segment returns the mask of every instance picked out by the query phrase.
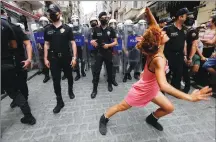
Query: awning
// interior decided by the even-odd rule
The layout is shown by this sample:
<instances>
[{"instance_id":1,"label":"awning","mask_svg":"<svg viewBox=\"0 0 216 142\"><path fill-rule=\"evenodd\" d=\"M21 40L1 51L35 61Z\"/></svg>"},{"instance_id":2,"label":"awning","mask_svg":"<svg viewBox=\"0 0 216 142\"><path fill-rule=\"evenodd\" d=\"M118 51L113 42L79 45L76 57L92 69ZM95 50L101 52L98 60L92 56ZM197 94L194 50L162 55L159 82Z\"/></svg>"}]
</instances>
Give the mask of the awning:
<instances>
[{"instance_id":1,"label":"awning","mask_svg":"<svg viewBox=\"0 0 216 142\"><path fill-rule=\"evenodd\" d=\"M5 8L15 11L18 13L19 13L27 17L30 17L36 20L40 20L38 19L40 18L24 10L19 8L12 5L7 2L3 1L1 1Z\"/></svg>"}]
</instances>

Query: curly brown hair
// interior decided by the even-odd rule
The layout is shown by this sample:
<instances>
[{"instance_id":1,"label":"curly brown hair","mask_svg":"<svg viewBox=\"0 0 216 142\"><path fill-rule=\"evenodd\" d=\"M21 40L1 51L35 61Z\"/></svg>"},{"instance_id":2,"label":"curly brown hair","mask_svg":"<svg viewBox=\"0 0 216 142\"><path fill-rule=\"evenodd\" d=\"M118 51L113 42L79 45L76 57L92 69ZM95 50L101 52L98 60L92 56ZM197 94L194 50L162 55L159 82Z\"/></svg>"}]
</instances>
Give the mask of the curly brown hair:
<instances>
[{"instance_id":1,"label":"curly brown hair","mask_svg":"<svg viewBox=\"0 0 216 142\"><path fill-rule=\"evenodd\" d=\"M136 47L142 51L143 50L144 52L153 54L158 51L158 49L162 39L161 37L161 33L162 29L160 27L153 25L155 26L150 26L147 30L143 35L143 40L139 42L136 46Z\"/></svg>"}]
</instances>

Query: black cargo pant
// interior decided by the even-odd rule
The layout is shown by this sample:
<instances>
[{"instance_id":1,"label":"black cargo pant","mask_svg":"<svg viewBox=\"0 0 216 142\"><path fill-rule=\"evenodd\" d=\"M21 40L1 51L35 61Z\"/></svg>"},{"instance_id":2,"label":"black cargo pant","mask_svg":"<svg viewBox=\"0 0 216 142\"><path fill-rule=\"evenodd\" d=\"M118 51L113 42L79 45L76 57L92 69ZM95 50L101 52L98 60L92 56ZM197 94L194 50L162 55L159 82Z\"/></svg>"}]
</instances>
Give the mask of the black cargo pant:
<instances>
[{"instance_id":1,"label":"black cargo pant","mask_svg":"<svg viewBox=\"0 0 216 142\"><path fill-rule=\"evenodd\" d=\"M85 66L85 62L83 58L83 51L82 47L79 47L78 45L77 49L77 53L78 55L76 67L75 71L79 74L80 72L80 68L79 61L81 64L81 72L84 72Z\"/></svg>"},{"instance_id":2,"label":"black cargo pant","mask_svg":"<svg viewBox=\"0 0 216 142\"><path fill-rule=\"evenodd\" d=\"M183 67L183 79L185 83L185 87L183 87L187 90L191 89L190 88L190 84L191 86L190 82L190 78L189 69L190 69L188 65L184 62Z\"/></svg>"},{"instance_id":3,"label":"black cargo pant","mask_svg":"<svg viewBox=\"0 0 216 142\"><path fill-rule=\"evenodd\" d=\"M19 85L18 87L19 81L16 75L16 70L11 60L4 61L2 60L1 68L2 86L7 93L11 99L13 99L17 106L19 106L22 112L25 116L31 116L31 111L27 101L23 95L19 90Z\"/></svg>"},{"instance_id":4,"label":"black cargo pant","mask_svg":"<svg viewBox=\"0 0 216 142\"><path fill-rule=\"evenodd\" d=\"M98 85L100 74L101 69L103 64L104 61L105 63L108 76L108 83L111 84L112 82L112 65L113 67L112 59L109 60L105 58L99 53L97 53L96 58L95 67L93 78L93 84L94 84Z\"/></svg>"},{"instance_id":5,"label":"black cargo pant","mask_svg":"<svg viewBox=\"0 0 216 142\"><path fill-rule=\"evenodd\" d=\"M51 51L49 51L48 56L49 54L48 60L49 58L51 74L53 79L53 83L54 89L57 99L62 99L61 90L61 74L62 68L64 73L64 74L68 80L68 87L74 88L73 87L73 80L72 71L71 62L72 58L69 52L64 54L62 53L55 53Z\"/></svg>"},{"instance_id":6,"label":"black cargo pant","mask_svg":"<svg viewBox=\"0 0 216 142\"><path fill-rule=\"evenodd\" d=\"M21 93L22 93L26 100L28 100L29 92L27 82L27 70L23 69L23 65L25 65L21 62L25 60L26 60L25 57L25 55L20 55L22 56L16 56L16 72L17 76L18 84L17 84Z\"/></svg>"},{"instance_id":7,"label":"black cargo pant","mask_svg":"<svg viewBox=\"0 0 216 142\"><path fill-rule=\"evenodd\" d=\"M168 61L169 69L170 69L170 73L172 73L171 85L177 89L181 89L181 80L183 73L183 71L184 57L183 53L177 52L166 52L165 55Z\"/></svg>"}]
</instances>

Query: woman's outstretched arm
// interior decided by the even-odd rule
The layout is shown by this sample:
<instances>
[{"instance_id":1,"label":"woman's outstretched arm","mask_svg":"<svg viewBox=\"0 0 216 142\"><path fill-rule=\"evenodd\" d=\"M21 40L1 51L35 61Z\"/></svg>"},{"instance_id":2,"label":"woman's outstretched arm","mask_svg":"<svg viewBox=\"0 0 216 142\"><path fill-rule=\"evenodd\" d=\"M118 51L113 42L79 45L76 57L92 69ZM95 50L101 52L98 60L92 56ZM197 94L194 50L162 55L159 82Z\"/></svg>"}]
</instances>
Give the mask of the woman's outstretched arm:
<instances>
[{"instance_id":1,"label":"woman's outstretched arm","mask_svg":"<svg viewBox=\"0 0 216 142\"><path fill-rule=\"evenodd\" d=\"M190 95L183 92L175 88L168 83L166 79L165 70L164 72L165 66L165 60L160 58L161 57L158 57L153 60L153 66L154 64L156 78L160 87L161 91L163 91L175 97L180 99L189 101L193 102L201 100L207 100L207 97L211 95L212 93L211 94L212 89L208 87L206 87L198 91L199 90L196 90L191 94Z\"/></svg>"}]
</instances>

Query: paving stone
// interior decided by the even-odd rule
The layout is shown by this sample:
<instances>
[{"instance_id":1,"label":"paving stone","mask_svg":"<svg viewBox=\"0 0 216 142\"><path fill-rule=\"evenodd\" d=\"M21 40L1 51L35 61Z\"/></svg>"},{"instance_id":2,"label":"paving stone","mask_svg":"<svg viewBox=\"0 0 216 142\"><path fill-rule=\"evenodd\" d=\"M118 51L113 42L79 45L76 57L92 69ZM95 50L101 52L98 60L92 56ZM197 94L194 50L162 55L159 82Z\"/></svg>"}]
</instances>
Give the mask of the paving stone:
<instances>
[{"instance_id":1,"label":"paving stone","mask_svg":"<svg viewBox=\"0 0 216 142\"><path fill-rule=\"evenodd\" d=\"M72 100L69 99L67 92L67 80L61 82L63 99L65 103L65 106L59 114L53 114L52 111L56 104L56 100L53 88L53 84L52 79L45 84L41 82L45 76L39 75L28 81L29 90L30 94L29 99L29 103L33 114L36 118L37 122L34 126L24 125L20 122L20 118L23 116L19 108L11 109L9 106L12 100L8 97L1 101L1 129L2 137L1 142L82 142L157 142L215 142L215 107L216 105L215 98L209 98L212 100L193 103L180 100L168 95L165 96L175 105L175 112L160 119L159 122L163 125L164 129L162 132L156 130L151 126L146 123L145 119L151 112L156 110L159 107L153 103L149 103L145 108L132 108L124 112L118 113L112 117L107 125L108 131L106 136L101 135L98 130L99 124L99 120L102 114L106 112L108 108L122 101L135 80L129 81L126 83L122 83L121 74L117 75L117 79L119 86L114 88L112 93L108 92L106 79L102 74L98 88L98 96L94 99L89 98L92 91L92 77L91 72L86 72L87 76L74 83L74 91L76 98Z\"/></svg>"}]
</instances>

